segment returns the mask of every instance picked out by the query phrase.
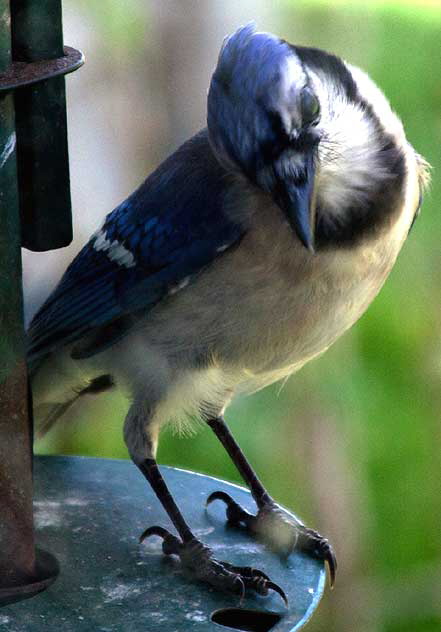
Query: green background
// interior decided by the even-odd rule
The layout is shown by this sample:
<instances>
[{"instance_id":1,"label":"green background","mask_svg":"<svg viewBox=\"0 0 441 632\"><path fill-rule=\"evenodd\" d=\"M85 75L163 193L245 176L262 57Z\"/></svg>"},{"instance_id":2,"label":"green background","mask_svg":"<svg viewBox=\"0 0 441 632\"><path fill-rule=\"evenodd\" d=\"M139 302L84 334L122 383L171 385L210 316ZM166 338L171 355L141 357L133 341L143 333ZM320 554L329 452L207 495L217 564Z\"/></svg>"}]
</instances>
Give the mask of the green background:
<instances>
[{"instance_id":1,"label":"green background","mask_svg":"<svg viewBox=\"0 0 441 632\"><path fill-rule=\"evenodd\" d=\"M381 87L404 122L409 141L433 165L433 183L425 197L422 212L383 291L357 325L320 359L311 363L282 388L277 384L255 395L235 401L226 413L234 434L273 496L331 539L337 551L340 565L335 591L327 593L308 630L338 632L433 632L441 630L441 386L441 258L440 254L441 40L441 9L438 2L402 3L292 2L274 2L271 29L292 42L327 48L366 70ZM87 402L37 445L37 452L127 457L121 431L127 403L116 393L110 397ZM193 437L179 437L166 430L161 437L158 462L183 467L241 482L233 466L210 430L205 428ZM114 40L130 65L131 54L140 56L139 47L161 46L159 41L144 42L144 34L148 29L148 10L139 17L135 10L142 0L129 2L132 13L123 11L119 2L106 2L106 12L83 1L76 4L84 17ZM270 28L259 22L261 30Z\"/></svg>"}]
</instances>

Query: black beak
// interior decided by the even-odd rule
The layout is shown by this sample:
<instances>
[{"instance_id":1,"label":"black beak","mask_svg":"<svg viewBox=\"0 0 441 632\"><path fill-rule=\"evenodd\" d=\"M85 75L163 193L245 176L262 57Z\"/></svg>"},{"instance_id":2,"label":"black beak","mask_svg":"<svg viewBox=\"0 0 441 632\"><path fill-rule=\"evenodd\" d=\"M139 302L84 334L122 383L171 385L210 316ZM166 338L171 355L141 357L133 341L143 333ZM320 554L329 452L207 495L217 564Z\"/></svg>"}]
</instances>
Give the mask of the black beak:
<instances>
[{"instance_id":1,"label":"black beak","mask_svg":"<svg viewBox=\"0 0 441 632\"><path fill-rule=\"evenodd\" d=\"M314 157L313 152L308 152L305 156L304 167L291 178L285 174L283 178L277 178L277 185L272 193L276 202L284 212L291 226L304 246L312 252L314 252L315 230L315 199L314 190L315 172Z\"/></svg>"}]
</instances>

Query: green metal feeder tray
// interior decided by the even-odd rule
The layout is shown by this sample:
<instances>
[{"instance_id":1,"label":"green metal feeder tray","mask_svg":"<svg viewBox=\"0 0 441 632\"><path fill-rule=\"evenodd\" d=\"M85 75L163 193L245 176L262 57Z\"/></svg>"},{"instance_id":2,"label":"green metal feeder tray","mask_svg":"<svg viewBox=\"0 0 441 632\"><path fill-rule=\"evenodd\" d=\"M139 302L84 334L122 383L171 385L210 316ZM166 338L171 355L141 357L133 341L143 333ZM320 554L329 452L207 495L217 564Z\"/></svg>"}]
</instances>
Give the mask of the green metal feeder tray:
<instances>
[{"instance_id":1,"label":"green metal feeder tray","mask_svg":"<svg viewBox=\"0 0 441 632\"><path fill-rule=\"evenodd\" d=\"M247 490L214 478L168 467L162 468L165 479L197 536L213 549L216 557L238 565L252 565L263 570L285 590L290 602L287 610L277 593L267 596L247 595L241 604L235 595L221 593L202 583L195 582L186 577L177 559L163 556L160 539L152 538L140 546L138 537L147 526L155 524L170 526L169 519L138 470L128 461L75 457L36 457L34 466L35 486L35 515L38 545L57 556L61 569L59 577L50 588L31 599L3 607L0 611L0 629L27 632L42 630L121 632L159 632L243 630L286 632L300 629L311 616L318 604L325 586L325 571L323 563L296 552L284 561L241 531L225 525L225 509L221 503L214 503L205 510L205 500L212 491L221 489L232 494L246 509L254 510L254 503Z\"/></svg>"}]
</instances>

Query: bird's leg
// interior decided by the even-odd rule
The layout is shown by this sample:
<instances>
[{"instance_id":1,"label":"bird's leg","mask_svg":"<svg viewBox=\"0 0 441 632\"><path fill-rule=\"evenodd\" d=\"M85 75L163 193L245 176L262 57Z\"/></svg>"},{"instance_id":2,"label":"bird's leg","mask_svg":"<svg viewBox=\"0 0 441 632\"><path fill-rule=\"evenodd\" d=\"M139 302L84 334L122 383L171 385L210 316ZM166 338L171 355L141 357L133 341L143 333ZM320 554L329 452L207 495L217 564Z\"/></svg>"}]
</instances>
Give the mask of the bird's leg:
<instances>
[{"instance_id":1,"label":"bird's leg","mask_svg":"<svg viewBox=\"0 0 441 632\"><path fill-rule=\"evenodd\" d=\"M279 507L268 493L256 475L239 446L232 435L222 417L208 420L208 424L222 443L242 477L249 487L258 508L257 514L253 515L243 509L231 496L221 491L211 493L207 500L207 504L217 499L224 501L227 506L227 521L233 525L243 525L251 532L266 542L278 552L289 554L294 548L301 550L327 562L329 567L331 587L334 582L336 567L336 558L332 548L328 541L315 531L296 521Z\"/></svg>"},{"instance_id":2,"label":"bird's leg","mask_svg":"<svg viewBox=\"0 0 441 632\"><path fill-rule=\"evenodd\" d=\"M197 579L205 581L217 588L238 594L242 597L247 589L252 590L261 595L267 595L271 589L278 592L286 603L286 597L282 589L271 581L268 576L261 571L250 567L240 567L215 559L210 549L201 542L194 536L171 495L154 459L149 458L138 464L140 470L149 482L180 536L181 540L162 527L154 526L147 528L140 537L141 541L154 534L163 538L163 552L168 555L173 554L178 555L183 566L191 575Z\"/></svg>"},{"instance_id":3,"label":"bird's leg","mask_svg":"<svg viewBox=\"0 0 441 632\"><path fill-rule=\"evenodd\" d=\"M148 481L172 522L180 537L175 536L163 527L153 526L146 529L141 536L141 541L154 534L163 538L162 548L164 553L177 555L186 571L195 578L206 582L221 590L238 594L243 597L247 589L261 595L267 595L271 589L280 594L286 603L286 596L282 589L260 570L247 567L238 567L214 558L211 550L195 537L174 500L165 482L154 458L157 442L157 432L152 425L145 421L149 412L133 404L126 419L124 430L125 439L133 460Z\"/></svg>"}]
</instances>

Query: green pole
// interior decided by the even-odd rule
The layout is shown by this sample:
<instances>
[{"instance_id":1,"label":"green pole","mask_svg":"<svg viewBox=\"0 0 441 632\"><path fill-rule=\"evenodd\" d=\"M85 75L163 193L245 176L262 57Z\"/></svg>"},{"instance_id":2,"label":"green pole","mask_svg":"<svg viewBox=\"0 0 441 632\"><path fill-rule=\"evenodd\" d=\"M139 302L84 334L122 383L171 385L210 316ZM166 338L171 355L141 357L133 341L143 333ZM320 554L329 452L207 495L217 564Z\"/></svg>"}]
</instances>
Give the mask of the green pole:
<instances>
[{"instance_id":1,"label":"green pole","mask_svg":"<svg viewBox=\"0 0 441 632\"><path fill-rule=\"evenodd\" d=\"M27 379L23 333L20 234L16 160L16 139L14 113L14 98L12 93L0 93L0 359L0 585L1 589L18 586L33 580L36 570L32 509L31 439L27 403ZM10 21L9 0L0 0L0 72L6 71L11 62Z\"/></svg>"},{"instance_id":2,"label":"green pole","mask_svg":"<svg viewBox=\"0 0 441 632\"><path fill-rule=\"evenodd\" d=\"M18 174L23 246L35 251L49 250L66 246L72 241L72 228L67 133L65 86L64 76L57 76L27 87L20 88L14 91L17 140ZM12 31L12 57L15 62L34 62L63 57L63 44L61 0L12 0L11 5Z\"/></svg>"}]
</instances>

